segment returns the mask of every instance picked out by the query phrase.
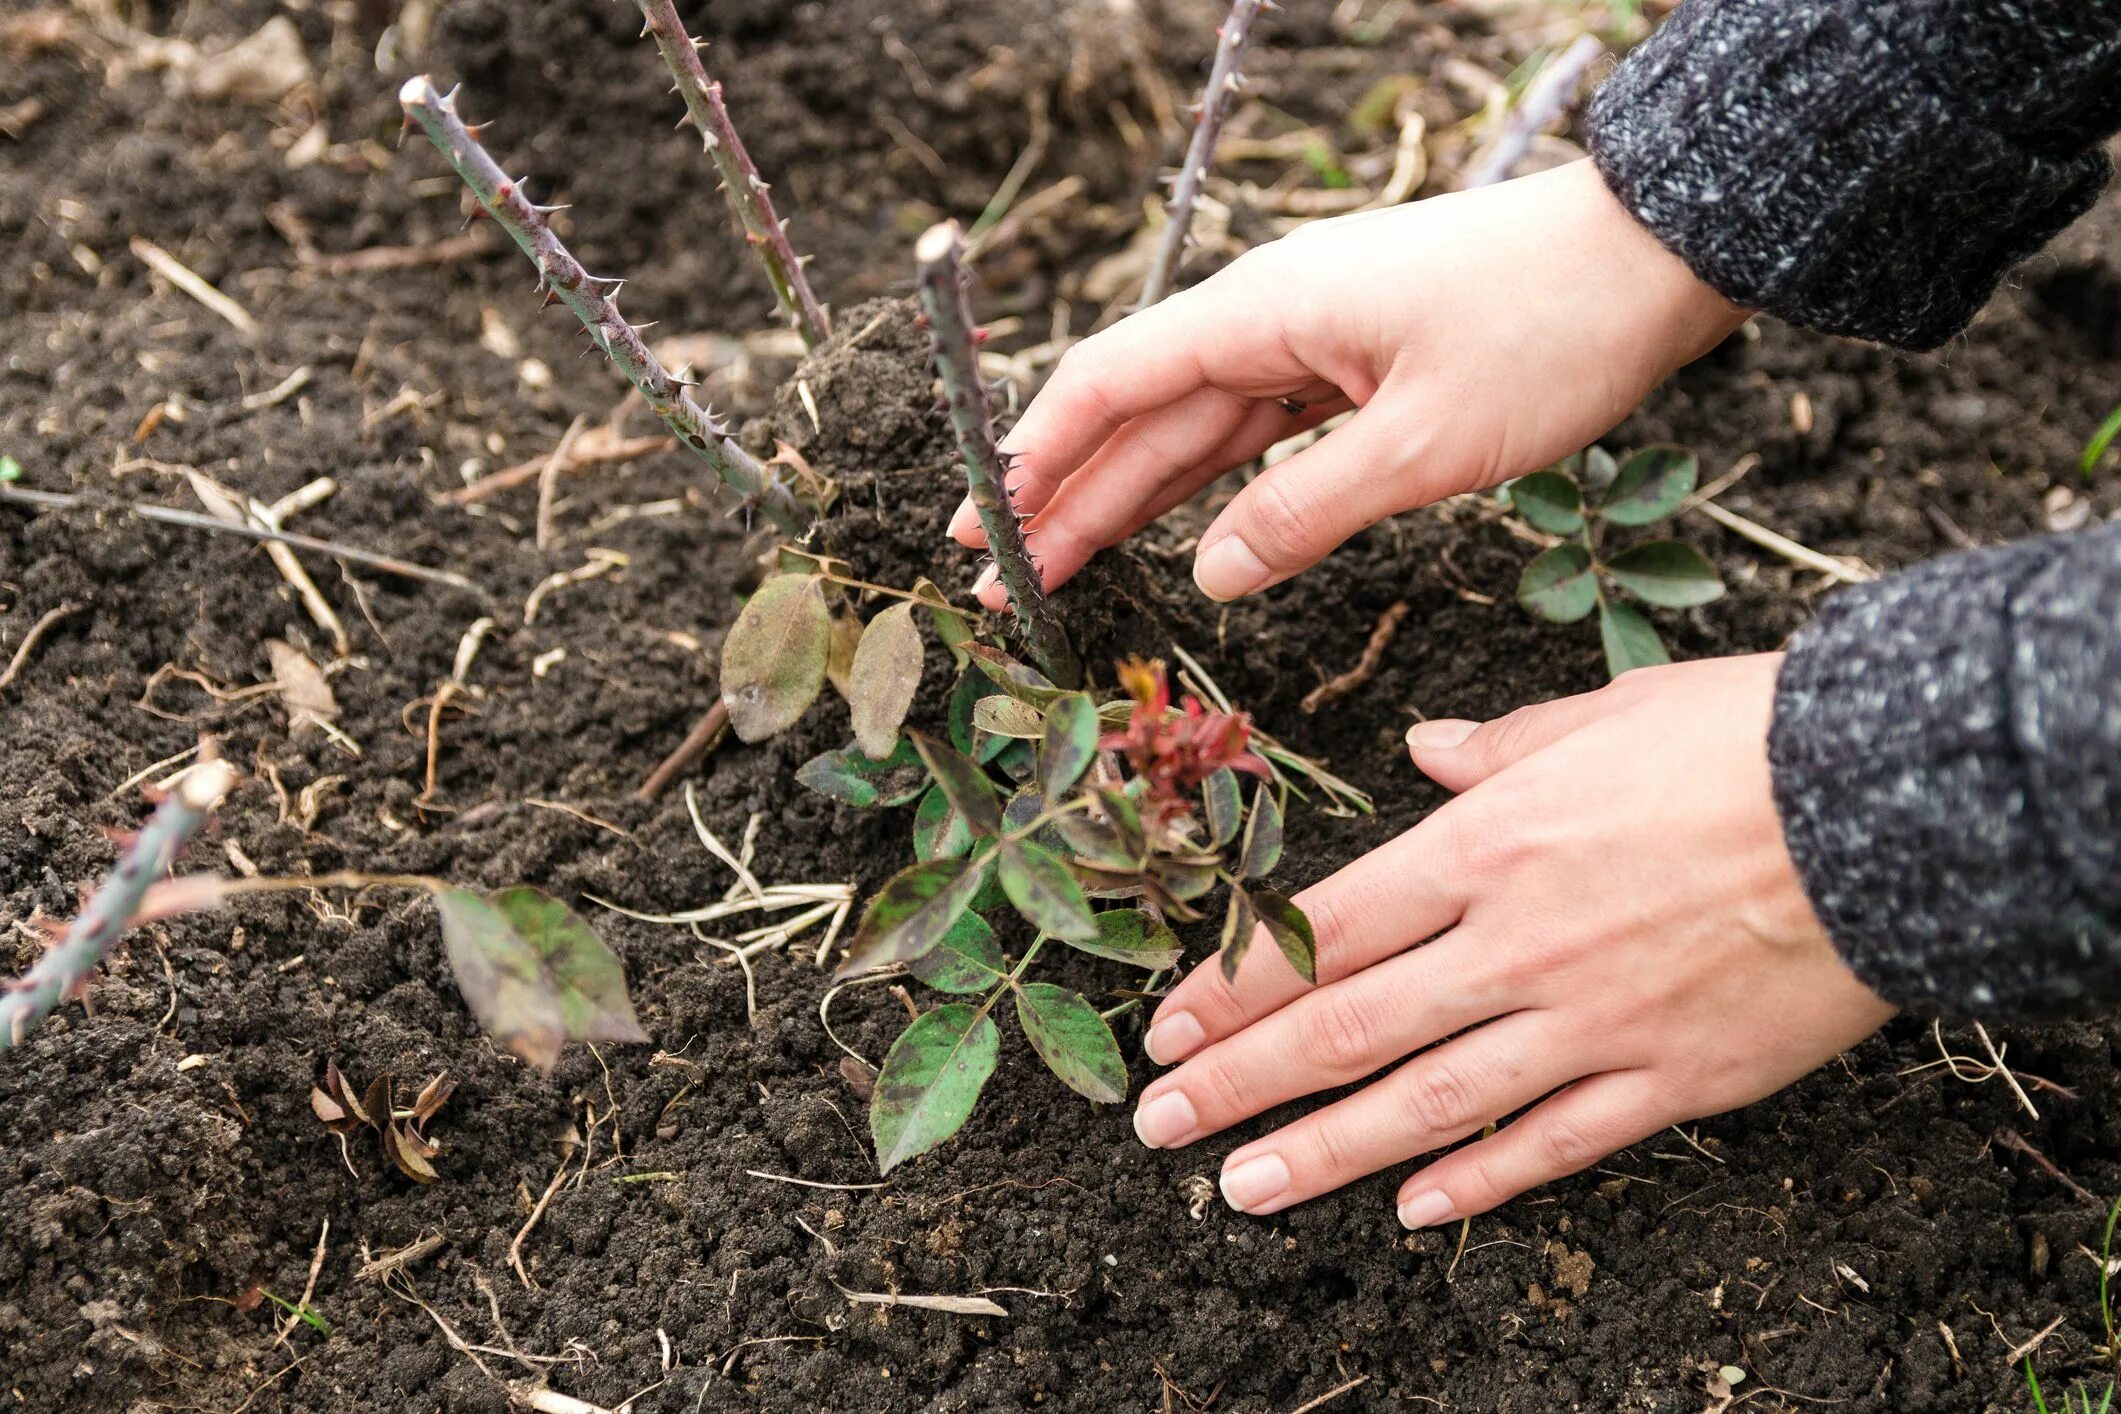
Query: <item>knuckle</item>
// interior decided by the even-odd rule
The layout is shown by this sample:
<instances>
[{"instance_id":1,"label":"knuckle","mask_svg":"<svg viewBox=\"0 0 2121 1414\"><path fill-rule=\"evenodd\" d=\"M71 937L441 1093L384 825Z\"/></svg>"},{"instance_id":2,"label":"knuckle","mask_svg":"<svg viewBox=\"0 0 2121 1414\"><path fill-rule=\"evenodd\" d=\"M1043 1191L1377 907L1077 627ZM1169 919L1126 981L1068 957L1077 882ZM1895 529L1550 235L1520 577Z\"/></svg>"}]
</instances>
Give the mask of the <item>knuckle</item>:
<instances>
[{"instance_id":1,"label":"knuckle","mask_svg":"<svg viewBox=\"0 0 2121 1414\"><path fill-rule=\"evenodd\" d=\"M1255 482L1248 492L1246 540L1261 557L1277 567L1287 567L1287 563L1300 558L1311 534L1315 511L1295 489L1290 477L1269 475Z\"/></svg>"},{"instance_id":2,"label":"knuckle","mask_svg":"<svg viewBox=\"0 0 2121 1414\"><path fill-rule=\"evenodd\" d=\"M1548 1117L1536 1126L1535 1137L1537 1158L1548 1171L1559 1174L1574 1173L1606 1156L1613 1148L1605 1142L1605 1134L1599 1129L1573 1117L1557 1115Z\"/></svg>"},{"instance_id":3,"label":"knuckle","mask_svg":"<svg viewBox=\"0 0 2121 1414\"><path fill-rule=\"evenodd\" d=\"M1219 1127L1251 1115L1258 1109L1253 1086L1238 1067L1223 1061L1211 1060L1201 1067L1193 1083L1197 1097L1203 1104L1202 1122Z\"/></svg>"},{"instance_id":4,"label":"knuckle","mask_svg":"<svg viewBox=\"0 0 2121 1414\"><path fill-rule=\"evenodd\" d=\"M1349 973L1343 962L1351 936L1346 902L1332 889L1322 888L1304 892L1295 900L1313 928L1316 971L1320 985L1336 980Z\"/></svg>"},{"instance_id":5,"label":"knuckle","mask_svg":"<svg viewBox=\"0 0 2121 1414\"><path fill-rule=\"evenodd\" d=\"M1417 1130L1435 1136L1454 1135L1479 1126L1484 1120L1476 1111L1472 1092L1463 1075L1452 1065L1430 1062L1416 1066L1407 1076L1402 1096L1408 1118Z\"/></svg>"},{"instance_id":6,"label":"knuckle","mask_svg":"<svg viewBox=\"0 0 2121 1414\"><path fill-rule=\"evenodd\" d=\"M1313 1125L1306 1139L1310 1162L1317 1177L1327 1184L1335 1184L1361 1174L1366 1168L1362 1161L1359 1137L1346 1125L1336 1120L1322 1119Z\"/></svg>"},{"instance_id":7,"label":"knuckle","mask_svg":"<svg viewBox=\"0 0 2121 1414\"><path fill-rule=\"evenodd\" d=\"M1305 1026L1306 1051L1337 1074L1358 1075L1375 1068L1378 1025L1367 1002L1345 988L1333 988L1315 994Z\"/></svg>"}]
</instances>

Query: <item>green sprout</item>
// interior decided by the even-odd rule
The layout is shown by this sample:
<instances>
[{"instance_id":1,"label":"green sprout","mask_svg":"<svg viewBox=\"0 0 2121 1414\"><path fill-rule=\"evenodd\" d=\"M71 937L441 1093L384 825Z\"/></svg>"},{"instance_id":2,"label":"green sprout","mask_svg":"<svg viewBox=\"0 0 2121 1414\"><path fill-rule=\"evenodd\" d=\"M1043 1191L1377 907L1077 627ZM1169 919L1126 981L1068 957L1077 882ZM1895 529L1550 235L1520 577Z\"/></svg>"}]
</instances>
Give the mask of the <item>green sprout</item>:
<instances>
[{"instance_id":1,"label":"green sprout","mask_svg":"<svg viewBox=\"0 0 2121 1414\"><path fill-rule=\"evenodd\" d=\"M1671 657L1647 615L1618 596L1623 592L1654 608L1690 608L1713 602L1727 591L1714 565L1691 545L1672 539L1636 543L1614 553L1604 553L1600 542L1607 527L1637 528L1665 520L1680 509L1698 481L1698 460L1690 450L1651 446L1619 462L1596 446L1551 468L1521 477L1506 487L1507 501L1534 530L1565 538L1530 561L1520 577L1517 598L1524 609L1553 624L1572 624L1597 613L1609 674L1616 678L1631 669L1668 663Z\"/></svg>"},{"instance_id":2,"label":"green sprout","mask_svg":"<svg viewBox=\"0 0 2121 1414\"><path fill-rule=\"evenodd\" d=\"M2085 446L2080 462L2080 471L2088 479L2121 437L2121 406L2116 406L2094 433ZM6 479L6 462L0 459L0 479Z\"/></svg>"},{"instance_id":3,"label":"green sprout","mask_svg":"<svg viewBox=\"0 0 2121 1414\"><path fill-rule=\"evenodd\" d=\"M333 1333L331 1325L323 1316L307 1303L299 1305L291 1303L267 1289L260 1288L258 1294L328 1339Z\"/></svg>"},{"instance_id":4,"label":"green sprout","mask_svg":"<svg viewBox=\"0 0 2121 1414\"><path fill-rule=\"evenodd\" d=\"M18 460L12 456L0 455L0 483L18 481L22 475L23 469Z\"/></svg>"},{"instance_id":5,"label":"green sprout","mask_svg":"<svg viewBox=\"0 0 2121 1414\"><path fill-rule=\"evenodd\" d=\"M2111 1364L2121 1364L2121 1336L2117 1331L2110 1289L2110 1278L2114 1270L2113 1247L2117 1224L2121 1224L2121 1199L2117 1199L2108 1212L2099 1259L2099 1308L2106 1343L2096 1351ZM2117 1383L2109 1378L2096 1404L2088 1385L2064 1390L2060 1414L2112 1414ZM2039 1414L2052 1414L2033 1366L2032 1355L2025 1355L2024 1367L2030 1393Z\"/></svg>"}]
</instances>

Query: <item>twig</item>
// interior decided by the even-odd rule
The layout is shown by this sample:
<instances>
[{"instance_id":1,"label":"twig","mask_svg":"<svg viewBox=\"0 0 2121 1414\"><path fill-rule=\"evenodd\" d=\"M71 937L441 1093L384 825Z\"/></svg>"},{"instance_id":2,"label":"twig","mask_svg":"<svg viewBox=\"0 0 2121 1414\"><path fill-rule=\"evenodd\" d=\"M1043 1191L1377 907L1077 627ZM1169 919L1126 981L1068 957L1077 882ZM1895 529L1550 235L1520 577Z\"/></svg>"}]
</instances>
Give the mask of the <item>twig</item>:
<instances>
[{"instance_id":1,"label":"twig","mask_svg":"<svg viewBox=\"0 0 2121 1414\"><path fill-rule=\"evenodd\" d=\"M303 1321L302 1313L309 1310L324 1259L330 1227L328 1218L322 1221L317 1245L302 1294L293 1311L289 1313L282 1325L271 1348L275 1348L284 1343L295 1327Z\"/></svg>"},{"instance_id":2,"label":"twig","mask_svg":"<svg viewBox=\"0 0 2121 1414\"><path fill-rule=\"evenodd\" d=\"M0 671L0 691L4 691L12 685L28 661L31 654L44 636L61 621L80 611L82 605L67 603L48 611L33 624L23 638L4 671Z\"/></svg>"},{"instance_id":3,"label":"twig","mask_svg":"<svg viewBox=\"0 0 2121 1414\"><path fill-rule=\"evenodd\" d=\"M1148 270L1138 308L1148 308L1169 293L1184 253L1194 208L1214 157L1218 136L1242 83L1240 71L1256 20L1267 5L1265 0L1235 0L1220 29L1216 55L1199 102L1195 129L1175 181L1158 250Z\"/></svg>"},{"instance_id":4,"label":"twig","mask_svg":"<svg viewBox=\"0 0 2121 1414\"><path fill-rule=\"evenodd\" d=\"M884 1189L888 1185L882 1182L849 1184L844 1184L815 1181L763 1171L746 1169L747 1175L760 1179L795 1185L814 1189L836 1191L870 1191Z\"/></svg>"},{"instance_id":5,"label":"twig","mask_svg":"<svg viewBox=\"0 0 2121 1414\"><path fill-rule=\"evenodd\" d=\"M481 205L533 262L549 300L567 304L598 347L616 364L681 441L703 459L716 474L789 536L801 536L813 518L788 489L734 440L724 422L693 399L687 387L668 372L612 301L624 282L590 276L552 230L546 219L550 209L535 207L478 142L458 116L451 97L441 94L426 76L409 80L400 91L401 107L450 163Z\"/></svg>"},{"instance_id":6,"label":"twig","mask_svg":"<svg viewBox=\"0 0 2121 1414\"><path fill-rule=\"evenodd\" d=\"M1586 71L1607 52L1601 40L1589 34L1579 36L1564 52L1543 67L1505 118L1501 134L1469 166L1463 184L1468 190L1508 179L1523 160L1535 135L1564 113L1573 102Z\"/></svg>"},{"instance_id":7,"label":"twig","mask_svg":"<svg viewBox=\"0 0 2121 1414\"><path fill-rule=\"evenodd\" d=\"M1023 629L1030 654L1047 677L1066 689L1082 682L1081 664L1045 594L1040 575L1029 554L1023 527L1010 499L1006 460L997 448L965 298L961 236L955 221L931 226L916 243L921 304L930 324L936 361L967 477L969 495L977 511L1001 581Z\"/></svg>"},{"instance_id":8,"label":"twig","mask_svg":"<svg viewBox=\"0 0 2121 1414\"><path fill-rule=\"evenodd\" d=\"M553 539L553 516L557 482L560 470L586 425L586 419L578 414L541 468L538 478L538 495L535 518L534 543L537 549L548 549Z\"/></svg>"},{"instance_id":9,"label":"twig","mask_svg":"<svg viewBox=\"0 0 2121 1414\"><path fill-rule=\"evenodd\" d=\"M208 515L145 503L108 502L85 495L38 491L0 483L0 504L13 504L65 511L115 509L154 523L229 534L315 552L398 576L457 588L483 598L486 592L470 579L451 571L437 570L343 544L285 531L275 531L244 523L226 523Z\"/></svg>"},{"instance_id":10,"label":"twig","mask_svg":"<svg viewBox=\"0 0 2121 1414\"><path fill-rule=\"evenodd\" d=\"M2004 1064L2002 1054L1981 1022L1975 1021L1974 1028L1989 1056L1994 1069L2003 1076L2008 1086L2032 1119L2037 1122L2040 1118L2039 1112L2013 1072Z\"/></svg>"},{"instance_id":11,"label":"twig","mask_svg":"<svg viewBox=\"0 0 2121 1414\"><path fill-rule=\"evenodd\" d=\"M764 892L758 880L746 864L728 849L707 826L699 808L696 793L688 782L685 794L686 807L697 836L705 849L736 874L739 883L755 903L761 905L765 903Z\"/></svg>"},{"instance_id":12,"label":"twig","mask_svg":"<svg viewBox=\"0 0 2121 1414\"><path fill-rule=\"evenodd\" d=\"M835 1280L834 1285L848 1301L857 1304L869 1304L890 1307L901 1306L950 1314L969 1315L1007 1316L1008 1311L997 1303L982 1297L964 1297L933 1295L907 1295L894 1292L884 1293L857 1292L839 1285Z\"/></svg>"},{"instance_id":13,"label":"twig","mask_svg":"<svg viewBox=\"0 0 2121 1414\"><path fill-rule=\"evenodd\" d=\"M522 1260L522 1247L544 1213L552 1198L562 1184L576 1146L570 1142L564 1146L562 1157L551 1180L523 1225L512 1239L509 1249L509 1263L528 1290L537 1290L536 1284L529 1276Z\"/></svg>"},{"instance_id":14,"label":"twig","mask_svg":"<svg viewBox=\"0 0 2121 1414\"><path fill-rule=\"evenodd\" d=\"M184 265L164 249L143 237L134 236L129 244L132 253L184 293L232 326L247 339L257 339L262 331L255 319L239 304Z\"/></svg>"},{"instance_id":15,"label":"twig","mask_svg":"<svg viewBox=\"0 0 2121 1414\"><path fill-rule=\"evenodd\" d=\"M807 347L814 348L830 334L828 313L810 290L803 267L806 260L795 254L763 180L728 115L720 83L709 77L698 55L704 44L688 37L671 0L636 0L648 32L673 76L687 109L687 119L701 132L705 148L721 176L725 194L747 240L764 267L781 308Z\"/></svg>"},{"instance_id":16,"label":"twig","mask_svg":"<svg viewBox=\"0 0 2121 1414\"><path fill-rule=\"evenodd\" d=\"M2031 1353L2059 1328L2063 1325L2067 1318L2066 1314L2058 1316L2051 1322L2025 1341L2014 1347L2006 1354L2004 1363L2008 1366L2015 1366Z\"/></svg>"},{"instance_id":17,"label":"twig","mask_svg":"<svg viewBox=\"0 0 2121 1414\"><path fill-rule=\"evenodd\" d=\"M2051 1159L2015 1130L2007 1127L1996 1131L1995 1140L2006 1148L2024 1155L2081 1201L2100 1207L2104 1201L2075 1181Z\"/></svg>"},{"instance_id":18,"label":"twig","mask_svg":"<svg viewBox=\"0 0 2121 1414\"><path fill-rule=\"evenodd\" d=\"M0 1051L19 1044L30 1028L51 1012L65 995L84 993L88 978L134 919L151 886L168 870L178 853L205 823L214 806L236 785L237 771L219 759L207 759L179 780L119 860L114 870L62 936L23 977L0 987Z\"/></svg>"},{"instance_id":19,"label":"twig","mask_svg":"<svg viewBox=\"0 0 2121 1414\"><path fill-rule=\"evenodd\" d=\"M1691 508L1738 535L1805 568L1814 570L1840 582L1859 584L1871 582L1879 577L1878 572L1858 561L1827 556L1712 502L1704 502Z\"/></svg>"},{"instance_id":20,"label":"twig","mask_svg":"<svg viewBox=\"0 0 2121 1414\"><path fill-rule=\"evenodd\" d=\"M1322 1407L1331 1401L1367 1383L1371 1377L1367 1375L1360 1375L1295 1408L1290 1414L1307 1414Z\"/></svg>"},{"instance_id":21,"label":"twig","mask_svg":"<svg viewBox=\"0 0 2121 1414\"><path fill-rule=\"evenodd\" d=\"M476 231L421 245L373 247L345 253L328 255L298 251L298 263L305 270L333 278L356 274L400 271L428 266L448 264L490 253L497 249L484 233Z\"/></svg>"},{"instance_id":22,"label":"twig","mask_svg":"<svg viewBox=\"0 0 2121 1414\"><path fill-rule=\"evenodd\" d=\"M291 549L283 544L267 542L265 548L275 567L293 590L315 623L331 639L337 657L344 658L351 652L350 639L341 621ZM245 501L198 471L187 470L186 477L193 491L210 514L227 525L250 524L268 531L282 530L276 509Z\"/></svg>"},{"instance_id":23,"label":"twig","mask_svg":"<svg viewBox=\"0 0 2121 1414\"><path fill-rule=\"evenodd\" d=\"M1313 714L1321 707L1353 692L1372 678L1410 608L1408 601L1400 600L1389 606L1379 618L1356 664L1350 669L1323 682L1302 699L1300 707L1307 714Z\"/></svg>"},{"instance_id":24,"label":"twig","mask_svg":"<svg viewBox=\"0 0 2121 1414\"><path fill-rule=\"evenodd\" d=\"M432 1254L449 1241L444 1233L436 1232L421 1238L405 1247L388 1252L379 1257L368 1258L365 1243L363 1250L364 1262L355 1274L357 1280L377 1281Z\"/></svg>"},{"instance_id":25,"label":"twig","mask_svg":"<svg viewBox=\"0 0 2121 1414\"><path fill-rule=\"evenodd\" d=\"M714 703L695 725L680 744L642 783L633 794L636 800L650 802L657 800L674 780L706 757L724 738L728 730L728 715L726 706L717 693Z\"/></svg>"},{"instance_id":26,"label":"twig","mask_svg":"<svg viewBox=\"0 0 2121 1414\"><path fill-rule=\"evenodd\" d=\"M635 438L609 441L599 440L592 446L577 444L558 469L572 473L590 465L629 460L673 450L677 445L676 438L666 435L651 435ZM483 501L501 492L539 480L549 459L542 457L493 472L468 485L439 497L446 504L468 505Z\"/></svg>"}]
</instances>

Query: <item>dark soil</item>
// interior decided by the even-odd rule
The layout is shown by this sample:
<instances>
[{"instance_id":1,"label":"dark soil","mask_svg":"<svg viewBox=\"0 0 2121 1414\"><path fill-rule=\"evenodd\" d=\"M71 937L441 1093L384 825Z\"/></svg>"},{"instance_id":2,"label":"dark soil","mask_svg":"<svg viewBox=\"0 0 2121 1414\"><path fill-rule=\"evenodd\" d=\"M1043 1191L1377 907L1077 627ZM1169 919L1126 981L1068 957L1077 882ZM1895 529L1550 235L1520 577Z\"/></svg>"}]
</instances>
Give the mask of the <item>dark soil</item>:
<instances>
[{"instance_id":1,"label":"dark soil","mask_svg":"<svg viewBox=\"0 0 2121 1414\"><path fill-rule=\"evenodd\" d=\"M1700 1410L1718 1366L1742 1366L1751 1407L1972 1411L2023 1406L2007 1349L2062 1316L2038 1355L2049 1385L2090 1368L2100 1207L2004 1138L2016 1135L2092 1196L2121 1190L2116 1024L1999 1028L2013 1066L2053 1082L2034 1121L2003 1087L1950 1079L1925 1024L1907 1020L1777 1098L1657 1141L1477 1221L1453 1271L1457 1233L1401 1233L1387 1174L1265 1222L1189 1205L1189 1184L1260 1125L1188 1154L1142 1150L1121 1112L1076 1101L1015 1047L963 1137L876 1188L804 1188L751 1173L873 1184L862 1114L817 1018L823 979L804 944L760 962L752 1026L742 977L686 933L584 908L625 960L653 1047L574 1048L546 1080L483 1040L454 993L427 905L384 894L270 901L138 932L94 993L0 1057L0 1381L24 1409L500 1410L506 1397L442 1332L443 1320L512 1380L511 1341L572 1396L636 1409L1287 1410L1360 1378L1333 1409ZM725 890L676 793L649 807L629 795L709 700L715 650L764 543L716 508L696 464L658 455L567 483L557 545L533 549L527 489L472 513L435 503L470 473L543 455L577 413L600 420L618 393L509 257L329 279L298 268L288 229L330 254L452 234L457 197L428 150L393 150L395 77L376 73L353 7L290 7L321 80L309 103L337 146L299 170L281 152L305 115L178 100L92 37L0 54L0 108L35 97L45 114L0 150L0 442L33 484L189 504L180 463L269 500L323 474L340 486L300 527L471 575L492 601L310 559L355 641L332 680L358 760L262 698L211 695L268 681L267 638L329 650L252 545L105 516L0 513L0 646L56 605L76 604L0 702L0 965L27 965L39 916L65 917L144 809L132 781L212 729L253 773L194 863L426 872L666 912ZM972 567L941 544L949 454L905 305L906 234L938 211L977 212L1049 108L1050 146L1034 185L1082 173L1081 205L994 257L982 301L1043 331L1054 293L1126 240L1157 155L1128 147L1114 105L1148 129L1146 67L1184 93L1213 23L1208 3L1152 6L1136 27L1103 2L959 8L915 0L795 6L728 0L704 17L739 114L841 313L842 340L804 368L818 426L769 356L720 379L763 451L783 437L845 490L827 541L876 580L968 586ZM1884 567L2036 532L2121 383L2121 200L2108 199L1943 356L1913 360L1760 325L1689 370L1613 438L1692 444L1710 473L1761 458L1724 503L1817 548ZM1470 501L1380 525L1305 579L1224 614L1192 596L1181 546L1203 521L1189 510L1068 594L1091 659L1183 642L1268 727L1376 792L1374 818L1293 812L1286 883L1300 887L1413 823L1439 800L1406 766L1399 736L1414 713L1480 716L1598 684L1596 635L1536 626L1508 598L1525 549ZM541 193L576 201L572 237L591 268L628 273L634 315L741 337L770 314L625 5L446 5L428 59ZM836 808L793 784L794 766L847 737L832 704L775 743L723 750L695 775L702 816L732 842L756 815L761 878L875 885L907 857L905 818ZM1510 46L1434 17L1367 49L1292 13L1254 66L1261 93L1301 119L1334 123L1379 75L1429 72L1448 49L1502 66ZM305 1101L327 1058L353 1076L461 1082L438 1124L444 1182L417 1188L356 1143L349 1168ZM1666 626L1683 656L1773 648L1808 617L1818 578L1692 519L1736 592ZM253 344L148 276L126 247L152 238L244 302L266 326ZM1413 610L1373 681L1315 717L1297 705L1402 597ZM435 795L422 808L426 707L475 617L497 620L441 733ZM252 31L275 7L244 0L142 15L157 33L218 41ZM898 1002L873 987L836 1002L835 1029L874 1057L903 1021ZM331 1336L229 1305L257 1283L294 1300L329 1222L313 1300ZM849 1304L847 1291L995 1294L1007 1319ZM524 1248L533 1290L509 1270L509 1244L552 1176L568 1125L592 1135ZM622 571L556 591L526 626L525 596L595 547L626 556ZM489 306L558 378L534 387L478 339ZM356 1276L362 1258L443 1235L393 1289ZM298 396L250 411L240 401L307 365Z\"/></svg>"}]
</instances>

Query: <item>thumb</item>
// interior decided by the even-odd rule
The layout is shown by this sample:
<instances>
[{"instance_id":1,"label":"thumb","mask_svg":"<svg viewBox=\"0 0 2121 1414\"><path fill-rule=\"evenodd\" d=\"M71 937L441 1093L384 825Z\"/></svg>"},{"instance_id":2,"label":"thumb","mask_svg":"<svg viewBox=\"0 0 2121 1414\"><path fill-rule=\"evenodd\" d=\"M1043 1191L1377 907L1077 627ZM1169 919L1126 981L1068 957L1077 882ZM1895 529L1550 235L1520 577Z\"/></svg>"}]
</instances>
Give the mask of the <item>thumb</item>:
<instances>
[{"instance_id":1,"label":"thumb","mask_svg":"<svg viewBox=\"0 0 2121 1414\"><path fill-rule=\"evenodd\" d=\"M1415 765L1437 783L1459 794L1593 722L1612 716L1625 705L1610 688L1523 707L1485 724L1455 719L1434 719L1418 723L1407 732L1407 743Z\"/></svg>"},{"instance_id":2,"label":"thumb","mask_svg":"<svg viewBox=\"0 0 2121 1414\"><path fill-rule=\"evenodd\" d=\"M1382 390L1361 411L1312 446L1261 474L1240 491L1203 535L1193 570L1198 587L1211 598L1224 602L1255 593L1310 567L1356 532L1431 498L1409 470L1419 462L1423 431L1412 414L1404 390Z\"/></svg>"}]
</instances>

